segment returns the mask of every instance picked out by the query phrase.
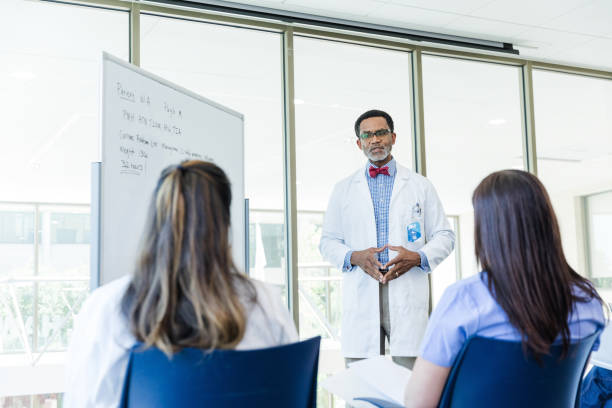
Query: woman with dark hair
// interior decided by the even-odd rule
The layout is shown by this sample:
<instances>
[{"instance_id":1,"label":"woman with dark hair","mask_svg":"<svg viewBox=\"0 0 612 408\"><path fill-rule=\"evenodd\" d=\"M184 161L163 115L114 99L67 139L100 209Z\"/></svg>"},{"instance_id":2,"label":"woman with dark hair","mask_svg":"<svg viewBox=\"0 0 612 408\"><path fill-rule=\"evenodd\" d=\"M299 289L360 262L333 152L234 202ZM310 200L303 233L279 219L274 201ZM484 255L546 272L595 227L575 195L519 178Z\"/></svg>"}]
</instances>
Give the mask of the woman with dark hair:
<instances>
[{"instance_id":1,"label":"woman with dark hair","mask_svg":"<svg viewBox=\"0 0 612 408\"><path fill-rule=\"evenodd\" d=\"M110 283L92 293L83 306L76 322L69 351L65 407L118 406L130 348L138 341L148 347L154 346L169 355L187 347L206 349L247 349L268 347L297 341L297 334L287 309L272 289L241 274L233 263L229 239L231 191L229 181L223 171L212 163L192 160L165 169L161 175L151 201L140 254L134 274Z\"/></svg>"},{"instance_id":2,"label":"woman with dark hair","mask_svg":"<svg viewBox=\"0 0 612 408\"><path fill-rule=\"evenodd\" d=\"M465 341L473 335L499 339L522 341L525 348L536 356L546 354L553 343L561 344L565 353L572 342L589 335L604 326L603 302L591 283L573 270L568 264L563 252L558 223L545 188L535 176L520 170L506 170L493 173L482 180L473 195L475 226L475 255L483 270L479 274L455 283L446 290L430 319L420 354L405 392L407 407L433 407L437 405L450 370Z\"/></svg>"}]
</instances>

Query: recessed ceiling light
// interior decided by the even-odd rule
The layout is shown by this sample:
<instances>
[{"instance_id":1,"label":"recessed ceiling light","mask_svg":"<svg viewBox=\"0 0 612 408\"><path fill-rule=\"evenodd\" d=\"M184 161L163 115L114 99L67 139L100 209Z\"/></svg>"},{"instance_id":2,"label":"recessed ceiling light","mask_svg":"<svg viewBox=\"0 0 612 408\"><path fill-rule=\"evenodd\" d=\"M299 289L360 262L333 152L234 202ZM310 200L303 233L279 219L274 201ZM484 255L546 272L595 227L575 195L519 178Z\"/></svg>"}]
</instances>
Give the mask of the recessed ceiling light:
<instances>
[{"instance_id":1,"label":"recessed ceiling light","mask_svg":"<svg viewBox=\"0 0 612 408\"><path fill-rule=\"evenodd\" d=\"M27 71L18 71L13 73L10 75L14 78L22 80L31 80L37 77L34 73Z\"/></svg>"},{"instance_id":2,"label":"recessed ceiling light","mask_svg":"<svg viewBox=\"0 0 612 408\"><path fill-rule=\"evenodd\" d=\"M490 120L489 121L488 123L491 125L496 126L502 125L506 123L506 120L502 118L498 118Z\"/></svg>"}]
</instances>

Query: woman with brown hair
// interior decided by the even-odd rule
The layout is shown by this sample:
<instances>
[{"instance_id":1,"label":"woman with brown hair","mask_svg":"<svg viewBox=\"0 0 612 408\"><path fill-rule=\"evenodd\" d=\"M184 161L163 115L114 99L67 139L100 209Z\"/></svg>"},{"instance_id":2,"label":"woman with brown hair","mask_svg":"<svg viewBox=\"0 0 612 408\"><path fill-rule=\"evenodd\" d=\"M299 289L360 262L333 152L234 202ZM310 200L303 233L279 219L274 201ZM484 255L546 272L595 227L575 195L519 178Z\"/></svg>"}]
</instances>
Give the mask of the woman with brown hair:
<instances>
[{"instance_id":1,"label":"woman with brown hair","mask_svg":"<svg viewBox=\"0 0 612 408\"><path fill-rule=\"evenodd\" d=\"M490 174L479 184L473 195L475 227L475 255L483 270L479 274L455 283L446 290L430 319L420 354L405 392L407 407L433 407L437 405L447 378L455 359L468 338L475 335L506 340L522 341L527 350L536 356L546 354L553 343L561 344L566 353L571 342L592 334L604 325L603 302L590 282L574 271L568 264L563 252L558 223L545 188L535 176L520 170L505 170Z\"/></svg>"},{"instance_id":2,"label":"woman with brown hair","mask_svg":"<svg viewBox=\"0 0 612 408\"><path fill-rule=\"evenodd\" d=\"M160 349L168 355L187 347L206 349L248 349L268 347L297 341L297 334L287 309L272 289L241 274L233 263L229 239L231 191L229 181L223 171L213 163L191 160L163 170L152 198L140 254L134 274L110 283L92 293L83 306L76 322L69 351L65 407L118 406L130 348L137 342Z\"/></svg>"}]
</instances>

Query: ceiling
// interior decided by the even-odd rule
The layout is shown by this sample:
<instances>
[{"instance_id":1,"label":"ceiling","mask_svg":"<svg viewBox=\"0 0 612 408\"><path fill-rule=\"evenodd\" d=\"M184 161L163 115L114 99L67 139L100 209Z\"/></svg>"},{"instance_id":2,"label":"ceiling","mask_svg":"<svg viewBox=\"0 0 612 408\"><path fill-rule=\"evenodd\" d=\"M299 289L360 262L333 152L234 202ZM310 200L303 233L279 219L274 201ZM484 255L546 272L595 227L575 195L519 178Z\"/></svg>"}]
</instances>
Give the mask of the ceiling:
<instances>
[{"instance_id":1,"label":"ceiling","mask_svg":"<svg viewBox=\"0 0 612 408\"><path fill-rule=\"evenodd\" d=\"M227 4L235 3L328 17L474 38L512 43L522 56L533 59L612 71L612 0L395 0L241 0L230 2L220 2ZM203 4L211 1L198 0Z\"/></svg>"}]
</instances>

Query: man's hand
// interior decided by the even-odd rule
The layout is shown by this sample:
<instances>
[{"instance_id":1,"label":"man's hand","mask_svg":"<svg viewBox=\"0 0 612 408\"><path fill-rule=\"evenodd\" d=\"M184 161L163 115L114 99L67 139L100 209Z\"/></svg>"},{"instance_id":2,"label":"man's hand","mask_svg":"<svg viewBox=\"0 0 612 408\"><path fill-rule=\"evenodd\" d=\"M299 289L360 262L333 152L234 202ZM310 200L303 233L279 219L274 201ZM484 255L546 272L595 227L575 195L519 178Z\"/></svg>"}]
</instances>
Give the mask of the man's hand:
<instances>
[{"instance_id":1,"label":"man's hand","mask_svg":"<svg viewBox=\"0 0 612 408\"><path fill-rule=\"evenodd\" d=\"M389 268L389 270L383 277L382 283L385 284L392 280L397 278L413 267L421 264L421 259L419 253L417 252L410 251L401 246L392 246L387 244L385 247L397 252L397 256L386 264L383 268Z\"/></svg>"},{"instance_id":2,"label":"man's hand","mask_svg":"<svg viewBox=\"0 0 612 408\"><path fill-rule=\"evenodd\" d=\"M351 255L350 261L352 265L356 265L360 267L360 268L374 279L380 282L383 282L383 275L379 269L382 268L382 264L378 261L377 257L377 253L382 252L386 247L378 248L373 247L360 251L354 251Z\"/></svg>"}]
</instances>

